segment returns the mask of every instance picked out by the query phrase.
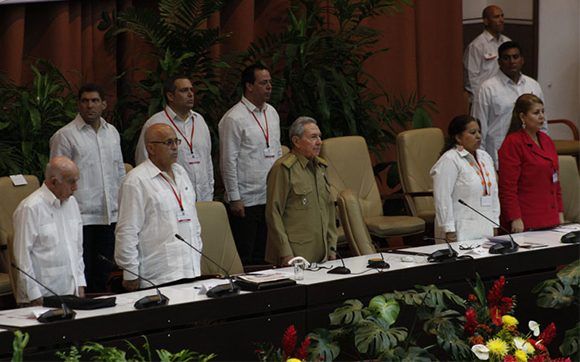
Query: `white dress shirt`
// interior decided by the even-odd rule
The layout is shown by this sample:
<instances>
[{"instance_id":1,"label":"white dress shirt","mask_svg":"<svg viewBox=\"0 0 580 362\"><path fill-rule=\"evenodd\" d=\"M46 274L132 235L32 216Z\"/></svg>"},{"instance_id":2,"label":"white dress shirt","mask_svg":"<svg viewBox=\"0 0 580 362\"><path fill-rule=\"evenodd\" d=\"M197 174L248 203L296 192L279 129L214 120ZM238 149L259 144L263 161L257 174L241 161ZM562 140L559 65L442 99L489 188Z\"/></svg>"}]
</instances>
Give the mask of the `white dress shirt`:
<instances>
[{"instance_id":1,"label":"white dress shirt","mask_svg":"<svg viewBox=\"0 0 580 362\"><path fill-rule=\"evenodd\" d=\"M125 174L124 164L120 144L120 136L115 127L101 118L101 123L97 133L90 125L85 123L81 116L77 115L75 119L57 131L50 139L50 157L66 156L75 162L80 172L80 178L77 184L78 188L74 194L80 208L84 225L108 225L117 221L118 215L118 193L122 179Z\"/></svg>"},{"instance_id":2,"label":"white dress shirt","mask_svg":"<svg viewBox=\"0 0 580 362\"><path fill-rule=\"evenodd\" d=\"M464 87L470 94L475 95L483 82L493 76L499 71L498 56L498 47L505 42L512 40L501 33L498 39L486 30L485 30L469 44L465 50L463 59L464 67Z\"/></svg>"},{"instance_id":3,"label":"white dress shirt","mask_svg":"<svg viewBox=\"0 0 580 362\"><path fill-rule=\"evenodd\" d=\"M470 209L457 201L461 199L497 223L499 223L500 208L498 194L498 186L495 175L495 171L492 159L486 152L480 149L476 151L478 166L472 154L462 149L454 148L444 153L432 168L430 172L433 179L435 207L436 214L435 223L435 236L439 238L445 238L445 232L456 232L458 241L470 240L493 236L494 225ZM481 184L485 178L485 187Z\"/></svg>"},{"instance_id":4,"label":"white dress shirt","mask_svg":"<svg viewBox=\"0 0 580 362\"><path fill-rule=\"evenodd\" d=\"M73 196L61 203L44 183L40 188L31 194L20 203L13 215L14 237L14 253L15 263L18 267L34 277L54 291L57 295L78 295L78 288L86 286L83 258L82 220L78 205ZM26 303L42 296L52 296L53 294L20 272L14 271L17 275L18 285L18 292L16 297L17 303Z\"/></svg>"},{"instance_id":5,"label":"white dress shirt","mask_svg":"<svg viewBox=\"0 0 580 362\"><path fill-rule=\"evenodd\" d=\"M539 97L545 103L542 90L538 82L531 78L522 74L516 84L508 77L503 72L499 71L495 76L485 81L482 85L475 99L472 109L472 116L481 122L481 133L482 137L481 148L486 150L494 161L496 168L499 168L497 153L507 134L511 121L512 112L516 101L519 96L526 93L531 93ZM544 123L543 129L547 134L547 127Z\"/></svg>"},{"instance_id":6,"label":"white dress shirt","mask_svg":"<svg viewBox=\"0 0 580 362\"><path fill-rule=\"evenodd\" d=\"M161 171L148 159L130 172L125 179L121 187L119 220L116 229L115 261L120 267L127 269L157 284L161 284L185 278L192 278L200 275L200 254L175 237L175 233L181 235L187 242L202 251L201 231L195 207L195 191L184 168L175 163L171 166L176 180L171 179L169 175ZM136 280L134 275L124 272L124 280ZM144 280L141 280L141 288L152 286ZM182 212L178 199L181 198Z\"/></svg>"},{"instance_id":7,"label":"white dress shirt","mask_svg":"<svg viewBox=\"0 0 580 362\"><path fill-rule=\"evenodd\" d=\"M166 107L164 111L159 112L152 116L143 126L138 142L135 153L135 158L137 165L148 159L144 136L146 131L151 125L159 123L167 124L174 128L176 135L182 142L179 146L178 162L187 172L193 185L195 186L197 201L212 201L214 192L214 175L211 152L212 148L211 138L209 129L203 117L198 113L191 111L184 123L170 107ZM168 118L168 114L172 121Z\"/></svg>"},{"instance_id":8,"label":"white dress shirt","mask_svg":"<svg viewBox=\"0 0 580 362\"><path fill-rule=\"evenodd\" d=\"M266 205L266 184L267 174L276 160L282 155L280 139L280 123L277 111L270 104L265 104L261 110L243 96L242 100L232 107L222 118L219 123L221 171L226 193L226 200L231 201L242 200L245 206ZM268 144L266 140L266 133L268 137Z\"/></svg>"}]
</instances>

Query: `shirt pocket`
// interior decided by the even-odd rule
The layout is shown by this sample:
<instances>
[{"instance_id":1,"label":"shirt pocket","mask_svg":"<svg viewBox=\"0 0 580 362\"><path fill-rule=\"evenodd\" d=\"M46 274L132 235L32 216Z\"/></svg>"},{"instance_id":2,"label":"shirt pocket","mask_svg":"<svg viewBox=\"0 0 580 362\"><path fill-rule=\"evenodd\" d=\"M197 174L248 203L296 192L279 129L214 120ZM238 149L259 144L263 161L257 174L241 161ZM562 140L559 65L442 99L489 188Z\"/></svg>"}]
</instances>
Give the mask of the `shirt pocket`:
<instances>
[{"instance_id":1,"label":"shirt pocket","mask_svg":"<svg viewBox=\"0 0 580 362\"><path fill-rule=\"evenodd\" d=\"M289 205L287 207L298 210L305 210L310 208L312 203L313 191L313 186L310 184L298 181L299 182L292 183L292 190L293 196Z\"/></svg>"}]
</instances>

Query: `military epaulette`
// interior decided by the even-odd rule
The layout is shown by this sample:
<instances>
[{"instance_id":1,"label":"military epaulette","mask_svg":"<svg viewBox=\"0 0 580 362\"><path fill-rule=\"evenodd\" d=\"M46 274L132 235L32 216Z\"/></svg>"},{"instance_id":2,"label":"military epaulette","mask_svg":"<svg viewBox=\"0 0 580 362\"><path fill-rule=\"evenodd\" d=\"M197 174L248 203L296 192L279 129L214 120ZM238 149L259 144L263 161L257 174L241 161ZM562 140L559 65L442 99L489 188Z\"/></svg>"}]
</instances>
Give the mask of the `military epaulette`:
<instances>
[{"instance_id":1,"label":"military epaulette","mask_svg":"<svg viewBox=\"0 0 580 362\"><path fill-rule=\"evenodd\" d=\"M298 160L297 156L295 154L291 153L289 153L286 157L281 163L287 168L290 169Z\"/></svg>"},{"instance_id":2,"label":"military epaulette","mask_svg":"<svg viewBox=\"0 0 580 362\"><path fill-rule=\"evenodd\" d=\"M328 162L323 158L319 156L317 156L317 159L318 163L319 163L326 167L328 166Z\"/></svg>"}]
</instances>

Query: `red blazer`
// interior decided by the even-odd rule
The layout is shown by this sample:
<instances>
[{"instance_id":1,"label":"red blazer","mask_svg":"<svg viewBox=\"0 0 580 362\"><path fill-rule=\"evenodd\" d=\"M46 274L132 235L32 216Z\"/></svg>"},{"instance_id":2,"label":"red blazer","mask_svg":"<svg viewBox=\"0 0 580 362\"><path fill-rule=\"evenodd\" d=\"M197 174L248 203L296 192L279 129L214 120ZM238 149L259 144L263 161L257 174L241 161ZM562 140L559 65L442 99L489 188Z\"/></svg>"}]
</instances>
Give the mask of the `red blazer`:
<instances>
[{"instance_id":1,"label":"red blazer","mask_svg":"<svg viewBox=\"0 0 580 362\"><path fill-rule=\"evenodd\" d=\"M538 140L542 147L538 146L524 130L508 134L499 150L499 193L501 208L501 222L508 230L511 223L514 219L522 218L525 230L552 227L560 224L559 215L563 208L559 178L559 169L558 158L553 141L543 132L538 132ZM553 181L553 174L557 172L557 181Z\"/></svg>"}]
</instances>

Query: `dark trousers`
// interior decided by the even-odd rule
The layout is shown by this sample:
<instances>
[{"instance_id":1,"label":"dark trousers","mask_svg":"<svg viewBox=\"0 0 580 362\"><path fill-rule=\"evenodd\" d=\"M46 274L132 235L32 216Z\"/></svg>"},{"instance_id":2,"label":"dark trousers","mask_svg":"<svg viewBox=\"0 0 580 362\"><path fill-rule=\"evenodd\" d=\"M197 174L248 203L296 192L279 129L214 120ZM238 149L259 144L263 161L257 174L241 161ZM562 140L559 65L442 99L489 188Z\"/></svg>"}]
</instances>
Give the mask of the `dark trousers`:
<instances>
[{"instance_id":1,"label":"dark trousers","mask_svg":"<svg viewBox=\"0 0 580 362\"><path fill-rule=\"evenodd\" d=\"M243 265L255 265L264 264L267 230L265 216L265 205L257 205L255 206L245 207L245 217L243 218L232 215L227 205L229 221L233 236L236 244L237 250Z\"/></svg>"},{"instance_id":2,"label":"dark trousers","mask_svg":"<svg viewBox=\"0 0 580 362\"><path fill-rule=\"evenodd\" d=\"M103 255L109 260L114 261L114 253L115 237L114 232L116 223L109 225L85 225L83 228L83 258L85 266L85 276L87 284L86 292L91 293L98 293L107 292L106 287L108 279L113 267L110 263L99 259L99 255Z\"/></svg>"}]
</instances>

